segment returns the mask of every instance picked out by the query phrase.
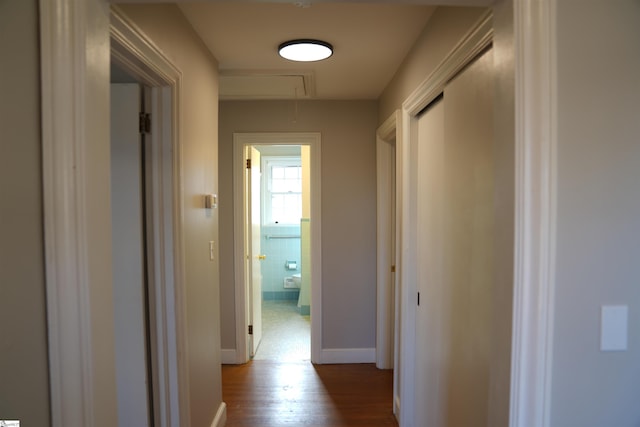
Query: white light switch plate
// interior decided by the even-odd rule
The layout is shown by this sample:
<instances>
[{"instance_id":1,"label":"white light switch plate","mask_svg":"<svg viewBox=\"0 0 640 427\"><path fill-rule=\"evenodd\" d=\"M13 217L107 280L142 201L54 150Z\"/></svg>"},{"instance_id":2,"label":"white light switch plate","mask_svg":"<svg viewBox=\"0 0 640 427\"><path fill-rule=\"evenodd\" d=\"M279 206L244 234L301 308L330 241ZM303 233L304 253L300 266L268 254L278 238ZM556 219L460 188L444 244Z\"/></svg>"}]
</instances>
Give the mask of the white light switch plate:
<instances>
[{"instance_id":1,"label":"white light switch plate","mask_svg":"<svg viewBox=\"0 0 640 427\"><path fill-rule=\"evenodd\" d=\"M600 345L601 351L627 351L628 321L628 306L624 305L616 305L614 306L601 306L601 341Z\"/></svg>"}]
</instances>

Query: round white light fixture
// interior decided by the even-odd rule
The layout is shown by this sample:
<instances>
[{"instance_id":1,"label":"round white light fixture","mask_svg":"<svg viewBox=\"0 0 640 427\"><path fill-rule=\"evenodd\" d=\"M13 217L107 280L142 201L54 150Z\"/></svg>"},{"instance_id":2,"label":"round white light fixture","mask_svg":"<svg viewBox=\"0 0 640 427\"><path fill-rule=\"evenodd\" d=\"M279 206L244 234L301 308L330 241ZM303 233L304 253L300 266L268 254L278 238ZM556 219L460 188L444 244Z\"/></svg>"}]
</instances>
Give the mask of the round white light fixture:
<instances>
[{"instance_id":1,"label":"round white light fixture","mask_svg":"<svg viewBox=\"0 0 640 427\"><path fill-rule=\"evenodd\" d=\"M278 47L279 55L288 60L306 62L319 61L330 57L333 52L333 47L328 43L319 40L307 39L300 39L284 42Z\"/></svg>"}]
</instances>

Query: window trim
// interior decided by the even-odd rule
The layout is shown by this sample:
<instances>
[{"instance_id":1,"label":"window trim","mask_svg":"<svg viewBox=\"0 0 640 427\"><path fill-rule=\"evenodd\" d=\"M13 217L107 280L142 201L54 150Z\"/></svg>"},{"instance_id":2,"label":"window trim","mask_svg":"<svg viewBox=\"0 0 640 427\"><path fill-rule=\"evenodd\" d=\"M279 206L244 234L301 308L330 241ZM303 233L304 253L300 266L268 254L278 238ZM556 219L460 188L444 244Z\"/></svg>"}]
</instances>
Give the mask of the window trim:
<instances>
[{"instance_id":1,"label":"window trim","mask_svg":"<svg viewBox=\"0 0 640 427\"><path fill-rule=\"evenodd\" d=\"M271 216L271 197L272 193L271 188L271 169L272 165L295 166L302 168L302 160L300 156L272 156L261 156L261 187L262 191L261 196L261 216L262 226L275 227L289 227L295 225L299 225L299 222L293 223L274 222ZM302 196L302 190L298 193L293 193Z\"/></svg>"}]
</instances>

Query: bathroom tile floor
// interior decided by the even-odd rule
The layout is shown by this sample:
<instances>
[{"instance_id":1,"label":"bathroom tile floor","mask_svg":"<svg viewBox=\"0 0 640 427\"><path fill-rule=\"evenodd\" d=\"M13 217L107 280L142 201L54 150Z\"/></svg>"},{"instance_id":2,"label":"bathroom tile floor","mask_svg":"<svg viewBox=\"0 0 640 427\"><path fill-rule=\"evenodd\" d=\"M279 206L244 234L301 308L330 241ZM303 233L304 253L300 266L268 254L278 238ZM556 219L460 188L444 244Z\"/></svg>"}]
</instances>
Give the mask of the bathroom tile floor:
<instances>
[{"instance_id":1,"label":"bathroom tile floor","mask_svg":"<svg viewBox=\"0 0 640 427\"><path fill-rule=\"evenodd\" d=\"M261 343L253 360L267 360L284 362L291 361L301 361L310 360L310 318L299 314L296 300L265 300L262 304L262 321L263 327Z\"/></svg>"}]
</instances>

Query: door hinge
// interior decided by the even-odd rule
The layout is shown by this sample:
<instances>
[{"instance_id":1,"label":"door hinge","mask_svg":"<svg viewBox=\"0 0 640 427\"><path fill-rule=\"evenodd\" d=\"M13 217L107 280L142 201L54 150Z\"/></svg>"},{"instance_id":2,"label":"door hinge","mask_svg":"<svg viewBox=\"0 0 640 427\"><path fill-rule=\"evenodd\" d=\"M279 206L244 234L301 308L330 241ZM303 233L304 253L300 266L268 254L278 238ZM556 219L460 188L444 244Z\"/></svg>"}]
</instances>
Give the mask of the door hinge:
<instances>
[{"instance_id":1,"label":"door hinge","mask_svg":"<svg viewBox=\"0 0 640 427\"><path fill-rule=\"evenodd\" d=\"M247 169L251 169L251 159L247 159L246 162L246 167Z\"/></svg>"},{"instance_id":2,"label":"door hinge","mask_svg":"<svg viewBox=\"0 0 640 427\"><path fill-rule=\"evenodd\" d=\"M420 292L418 292L417 295L417 304L419 307L420 303Z\"/></svg>"},{"instance_id":3,"label":"door hinge","mask_svg":"<svg viewBox=\"0 0 640 427\"><path fill-rule=\"evenodd\" d=\"M139 112L139 132L143 134L146 133L150 133L151 131L151 121L150 114L141 112L140 114Z\"/></svg>"},{"instance_id":4,"label":"door hinge","mask_svg":"<svg viewBox=\"0 0 640 427\"><path fill-rule=\"evenodd\" d=\"M249 335L253 335L253 325L248 325L248 333Z\"/></svg>"},{"instance_id":5,"label":"door hinge","mask_svg":"<svg viewBox=\"0 0 640 427\"><path fill-rule=\"evenodd\" d=\"M397 266L393 265L391 267L391 272L394 273L396 272L396 267Z\"/></svg>"}]
</instances>

